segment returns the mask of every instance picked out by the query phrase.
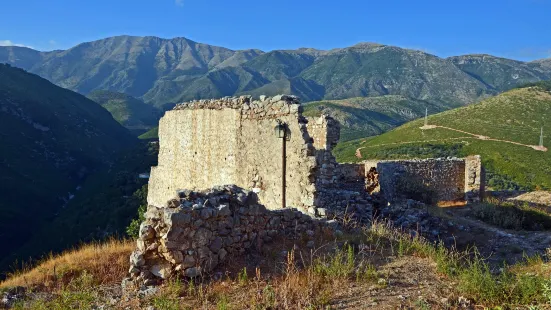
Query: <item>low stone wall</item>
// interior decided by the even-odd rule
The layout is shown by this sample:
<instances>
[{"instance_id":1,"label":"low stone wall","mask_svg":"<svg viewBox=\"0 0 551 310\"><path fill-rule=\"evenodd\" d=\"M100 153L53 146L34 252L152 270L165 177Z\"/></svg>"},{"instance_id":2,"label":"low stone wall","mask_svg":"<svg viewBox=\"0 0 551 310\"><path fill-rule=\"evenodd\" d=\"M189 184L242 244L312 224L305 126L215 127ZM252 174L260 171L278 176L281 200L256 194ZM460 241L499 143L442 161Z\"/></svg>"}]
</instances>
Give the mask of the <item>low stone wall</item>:
<instances>
[{"instance_id":1,"label":"low stone wall","mask_svg":"<svg viewBox=\"0 0 551 310\"><path fill-rule=\"evenodd\" d=\"M480 194L484 190L482 189L483 171L479 155L465 158L443 158L416 160L399 160L365 161L365 172L376 170L381 193L387 200L392 201L399 199L413 197L406 197L399 187L405 183L419 183L435 193L437 201L456 202L462 201L471 202L479 200Z\"/></svg>"},{"instance_id":2,"label":"low stone wall","mask_svg":"<svg viewBox=\"0 0 551 310\"><path fill-rule=\"evenodd\" d=\"M331 222L315 219L295 209L269 210L258 203L258 197L253 193L232 185L227 185L200 192L185 190L179 192L179 199L170 200L164 207L149 206L146 215L146 219L141 225L137 248L131 255L130 260L131 264L130 273L134 281L147 285L154 284L159 280L178 274L189 277L194 277L210 271L229 257L242 253L251 248L260 249L264 243L277 236L297 237L304 235L312 237L323 229L332 226Z\"/></svg>"}]
</instances>

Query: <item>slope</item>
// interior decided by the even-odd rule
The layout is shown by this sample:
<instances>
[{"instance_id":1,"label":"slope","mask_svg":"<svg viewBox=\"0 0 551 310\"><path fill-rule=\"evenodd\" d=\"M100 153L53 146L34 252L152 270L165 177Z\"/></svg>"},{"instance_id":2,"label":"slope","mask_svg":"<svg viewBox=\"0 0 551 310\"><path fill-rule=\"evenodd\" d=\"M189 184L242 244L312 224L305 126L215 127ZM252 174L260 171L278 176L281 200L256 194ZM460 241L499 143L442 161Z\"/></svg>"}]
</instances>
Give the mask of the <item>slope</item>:
<instances>
[{"instance_id":1,"label":"slope","mask_svg":"<svg viewBox=\"0 0 551 310\"><path fill-rule=\"evenodd\" d=\"M325 87L324 99L340 99L354 97L389 95L401 95L422 100L445 103L451 105L472 103L487 91L483 84L469 76L451 63L441 58L420 51L404 49L396 47L370 43L362 43L351 47L332 51L320 56L314 63L299 75L305 79L313 81Z\"/></svg>"},{"instance_id":2,"label":"slope","mask_svg":"<svg viewBox=\"0 0 551 310\"><path fill-rule=\"evenodd\" d=\"M410 122L389 132L376 137L346 142L337 147L336 151L339 161L356 161L355 152L359 148L363 158L402 158L448 156L465 156L471 154L480 154L488 172L488 184L497 189L551 189L551 152L538 151L530 146L539 144L540 130L549 131L549 120L551 116L551 92L541 87L534 86L514 89L476 104L430 116L428 120L430 125L443 126L435 128L422 130L423 119Z\"/></svg>"},{"instance_id":3,"label":"slope","mask_svg":"<svg viewBox=\"0 0 551 310\"><path fill-rule=\"evenodd\" d=\"M110 112L114 119L118 121L122 125L131 131L137 134L141 134L145 132L158 124L161 113L159 110L150 105L145 104L144 102L126 94L102 90L98 90L90 93L87 97L101 105Z\"/></svg>"},{"instance_id":4,"label":"slope","mask_svg":"<svg viewBox=\"0 0 551 310\"><path fill-rule=\"evenodd\" d=\"M323 113L331 116L339 121L341 125L341 142L364 137L378 135L404 123L420 117L424 115L426 111L432 114L446 110L446 106L441 105L397 95L388 95L376 97L362 97L338 100L327 100L308 103L304 105L304 116L317 117Z\"/></svg>"},{"instance_id":5,"label":"slope","mask_svg":"<svg viewBox=\"0 0 551 310\"><path fill-rule=\"evenodd\" d=\"M117 153L134 144L136 140L126 129L116 122L108 112L96 103L76 93L56 86L44 79L8 65L0 65L0 156L0 224L0 257L5 257L12 249L25 241L45 222L51 220L73 195L77 187L93 172L109 165Z\"/></svg>"},{"instance_id":6,"label":"slope","mask_svg":"<svg viewBox=\"0 0 551 310\"><path fill-rule=\"evenodd\" d=\"M484 83L488 88L499 92L508 90L517 86L536 81L551 79L551 73L545 63L536 61L527 63L525 62L502 58L489 55L464 55L461 56L447 58L453 63L468 74Z\"/></svg>"}]
</instances>

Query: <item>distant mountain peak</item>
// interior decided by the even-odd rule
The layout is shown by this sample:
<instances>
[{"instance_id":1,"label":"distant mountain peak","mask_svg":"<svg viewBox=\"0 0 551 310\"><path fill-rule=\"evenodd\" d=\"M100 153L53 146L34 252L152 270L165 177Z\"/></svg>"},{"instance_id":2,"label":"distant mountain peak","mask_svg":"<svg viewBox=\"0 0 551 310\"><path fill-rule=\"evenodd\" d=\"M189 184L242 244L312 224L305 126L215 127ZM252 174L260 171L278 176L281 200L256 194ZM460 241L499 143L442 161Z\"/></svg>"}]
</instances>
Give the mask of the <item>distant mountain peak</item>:
<instances>
[{"instance_id":1,"label":"distant mountain peak","mask_svg":"<svg viewBox=\"0 0 551 310\"><path fill-rule=\"evenodd\" d=\"M350 47L355 48L364 48L369 49L373 48L382 47L386 46L386 45L374 42L361 42L356 44Z\"/></svg>"}]
</instances>

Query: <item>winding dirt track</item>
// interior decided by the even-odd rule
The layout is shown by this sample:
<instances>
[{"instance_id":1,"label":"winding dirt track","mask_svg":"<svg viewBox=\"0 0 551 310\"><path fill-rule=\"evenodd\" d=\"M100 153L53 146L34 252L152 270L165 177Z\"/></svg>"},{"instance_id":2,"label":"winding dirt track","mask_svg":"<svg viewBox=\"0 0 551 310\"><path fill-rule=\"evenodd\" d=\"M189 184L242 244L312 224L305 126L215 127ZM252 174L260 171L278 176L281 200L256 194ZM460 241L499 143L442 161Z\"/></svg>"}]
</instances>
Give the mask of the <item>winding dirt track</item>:
<instances>
[{"instance_id":1,"label":"winding dirt track","mask_svg":"<svg viewBox=\"0 0 551 310\"><path fill-rule=\"evenodd\" d=\"M436 125L428 125L419 128L422 130L427 130L431 129L440 128L465 134L469 136L466 136L453 138L424 140L401 142L391 143L372 145L361 147L356 150L356 156L362 159L361 150L368 147L374 147L390 145L397 145L410 144L431 142L435 142L452 140L471 139L475 139L500 142L512 144L530 148L538 151L542 151L546 152L548 150L545 146L531 145L525 144L513 141L493 138L487 136L476 134L453 128L444 126ZM363 143L364 143L368 140L364 140Z\"/></svg>"}]
</instances>

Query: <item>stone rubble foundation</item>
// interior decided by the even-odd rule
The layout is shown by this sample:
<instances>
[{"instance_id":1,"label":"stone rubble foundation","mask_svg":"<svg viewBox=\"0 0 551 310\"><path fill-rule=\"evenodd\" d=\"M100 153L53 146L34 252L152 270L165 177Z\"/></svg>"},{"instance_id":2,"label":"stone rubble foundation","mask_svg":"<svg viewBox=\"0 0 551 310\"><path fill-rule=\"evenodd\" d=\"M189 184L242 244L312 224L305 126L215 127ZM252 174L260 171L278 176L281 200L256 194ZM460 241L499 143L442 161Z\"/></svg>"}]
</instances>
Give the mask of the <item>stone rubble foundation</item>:
<instances>
[{"instance_id":1,"label":"stone rubble foundation","mask_svg":"<svg viewBox=\"0 0 551 310\"><path fill-rule=\"evenodd\" d=\"M153 285L162 279L177 275L188 277L196 277L210 272L219 264L231 257L244 253L248 249L254 248L260 250L264 243L272 241L276 237L298 238L304 236L311 239L324 230L333 231L338 223L321 219L316 219L295 209L268 210L259 203L256 194L233 185L226 185L199 192L181 189L178 199L170 200L163 209L150 205L146 213L146 220L141 224L137 247L130 257L130 273L133 281L140 284Z\"/></svg>"}]
</instances>

